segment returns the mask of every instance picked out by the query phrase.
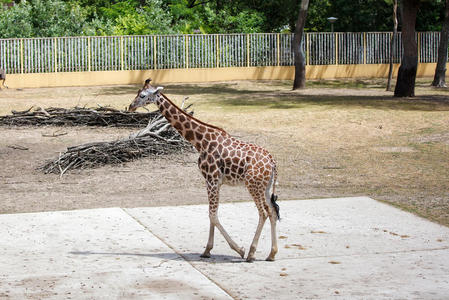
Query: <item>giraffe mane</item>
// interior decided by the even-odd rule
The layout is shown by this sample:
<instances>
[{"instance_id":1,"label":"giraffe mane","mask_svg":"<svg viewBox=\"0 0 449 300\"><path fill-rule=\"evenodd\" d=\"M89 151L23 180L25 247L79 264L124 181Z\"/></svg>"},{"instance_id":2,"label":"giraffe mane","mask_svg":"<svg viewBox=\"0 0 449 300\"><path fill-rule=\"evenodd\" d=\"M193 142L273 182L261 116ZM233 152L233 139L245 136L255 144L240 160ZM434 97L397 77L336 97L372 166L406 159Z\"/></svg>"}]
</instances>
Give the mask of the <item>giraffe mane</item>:
<instances>
[{"instance_id":1,"label":"giraffe mane","mask_svg":"<svg viewBox=\"0 0 449 300\"><path fill-rule=\"evenodd\" d=\"M225 130L221 128L204 122L198 119L187 113L183 110L180 108L164 94L161 91L160 93L166 100L170 102L170 104L177 108L179 111L189 119L195 120L196 121L202 125L218 130L225 134L228 134Z\"/></svg>"}]
</instances>

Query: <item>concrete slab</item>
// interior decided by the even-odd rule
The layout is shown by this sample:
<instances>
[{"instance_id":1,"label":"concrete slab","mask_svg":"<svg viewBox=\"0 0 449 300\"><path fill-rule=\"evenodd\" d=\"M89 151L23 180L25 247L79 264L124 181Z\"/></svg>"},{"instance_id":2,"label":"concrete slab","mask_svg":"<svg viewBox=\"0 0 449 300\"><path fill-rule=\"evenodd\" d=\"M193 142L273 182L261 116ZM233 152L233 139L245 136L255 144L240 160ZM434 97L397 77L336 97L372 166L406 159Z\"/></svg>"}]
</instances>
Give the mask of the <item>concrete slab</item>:
<instances>
[{"instance_id":1,"label":"concrete slab","mask_svg":"<svg viewBox=\"0 0 449 300\"><path fill-rule=\"evenodd\" d=\"M231 250L218 231L211 260L198 257L205 247L209 226L207 205L124 209L118 208L8 215L0 215L0 299L238 299L325 299L338 297L344 299L446 299L449 294L449 229L365 197L352 198L291 201L280 201L282 220L279 224L279 251L276 262L264 262L270 248L269 223L266 223L256 255L259 260L251 264L246 263ZM236 203L220 205L220 220L236 242L248 249L257 224L257 212L254 203Z\"/></svg>"},{"instance_id":2,"label":"concrete slab","mask_svg":"<svg viewBox=\"0 0 449 300\"><path fill-rule=\"evenodd\" d=\"M229 295L199 272L121 209L117 208L88 210L8 215L0 215L0 299L187 299L191 298L206 299L231 299Z\"/></svg>"},{"instance_id":3,"label":"concrete slab","mask_svg":"<svg viewBox=\"0 0 449 300\"><path fill-rule=\"evenodd\" d=\"M279 224L279 251L276 262L264 262L270 248L269 221L265 225L256 255L260 260L252 264L244 263L228 246L218 231L211 259L203 259L199 257L203 250L207 240L209 224L207 205L193 206L163 207L125 209L129 213L173 249L191 262L193 266L235 298L250 299L325 299L337 297L345 299L449 299L449 229L366 197L294 201L280 201L282 220ZM258 215L254 203L221 204L219 211L221 222L236 242L248 249L256 227Z\"/></svg>"}]
</instances>

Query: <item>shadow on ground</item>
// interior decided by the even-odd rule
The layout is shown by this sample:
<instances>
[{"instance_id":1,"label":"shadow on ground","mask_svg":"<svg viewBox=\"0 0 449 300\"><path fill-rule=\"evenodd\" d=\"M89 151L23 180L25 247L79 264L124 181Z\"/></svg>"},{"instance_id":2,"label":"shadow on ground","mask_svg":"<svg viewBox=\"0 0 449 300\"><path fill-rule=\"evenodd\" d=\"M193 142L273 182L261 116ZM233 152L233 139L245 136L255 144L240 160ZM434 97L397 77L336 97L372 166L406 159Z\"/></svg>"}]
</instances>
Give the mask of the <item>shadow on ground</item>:
<instances>
[{"instance_id":1,"label":"shadow on ground","mask_svg":"<svg viewBox=\"0 0 449 300\"><path fill-rule=\"evenodd\" d=\"M241 263L246 261L237 256L219 255L211 255L211 258L201 258L199 253L184 253L180 254L174 253L140 253L118 252L103 252L81 251L73 251L68 254L75 255L87 255L110 256L120 256L143 257L152 257L165 260L182 261L182 260L193 261L206 261L210 263Z\"/></svg>"},{"instance_id":2,"label":"shadow on ground","mask_svg":"<svg viewBox=\"0 0 449 300\"><path fill-rule=\"evenodd\" d=\"M449 100L447 96L441 95L429 95L419 96L412 98L401 99L383 96L372 96L330 95L320 94L316 95L291 93L286 92L272 93L265 93L255 92L249 100L242 97L234 97L224 96L220 98L211 99L211 102L221 106L244 107L259 107L262 109L295 109L302 108L306 106L316 106L365 108L381 110L426 111L449 111Z\"/></svg>"}]
</instances>

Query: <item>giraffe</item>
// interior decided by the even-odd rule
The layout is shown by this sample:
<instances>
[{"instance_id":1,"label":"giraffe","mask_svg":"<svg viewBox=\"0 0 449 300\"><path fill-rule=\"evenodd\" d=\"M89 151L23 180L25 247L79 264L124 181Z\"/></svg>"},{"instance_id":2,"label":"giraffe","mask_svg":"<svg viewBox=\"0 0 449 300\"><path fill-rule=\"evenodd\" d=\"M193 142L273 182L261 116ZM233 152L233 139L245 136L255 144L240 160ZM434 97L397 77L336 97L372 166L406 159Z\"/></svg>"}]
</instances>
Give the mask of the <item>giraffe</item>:
<instances>
[{"instance_id":1,"label":"giraffe","mask_svg":"<svg viewBox=\"0 0 449 300\"><path fill-rule=\"evenodd\" d=\"M8 85L7 87L5 83L6 79L6 73L4 69L0 68L0 80L2 80L2 86L8 88Z\"/></svg>"},{"instance_id":2,"label":"giraffe","mask_svg":"<svg viewBox=\"0 0 449 300\"><path fill-rule=\"evenodd\" d=\"M129 111L134 111L138 108L153 103L157 105L161 113L168 121L199 153L198 166L202 175L205 178L209 203L209 218L210 222L209 235L206 247L201 257L209 258L214 242L214 228L218 229L224 237L231 248L244 258L246 249L238 246L223 227L218 219L219 191L222 184L244 184L255 202L259 215L259 221L246 260L253 263L255 257L255 253L262 229L267 218L269 218L271 225L271 250L266 260L273 261L278 250L276 232L276 223L279 218L279 207L276 202L277 198L274 192L277 176L276 163L271 154L265 149L255 145L241 141L233 137L221 128L205 123L188 114L178 107L161 92L162 87L154 88L150 83L151 79L147 79L143 87L129 106Z\"/></svg>"}]
</instances>

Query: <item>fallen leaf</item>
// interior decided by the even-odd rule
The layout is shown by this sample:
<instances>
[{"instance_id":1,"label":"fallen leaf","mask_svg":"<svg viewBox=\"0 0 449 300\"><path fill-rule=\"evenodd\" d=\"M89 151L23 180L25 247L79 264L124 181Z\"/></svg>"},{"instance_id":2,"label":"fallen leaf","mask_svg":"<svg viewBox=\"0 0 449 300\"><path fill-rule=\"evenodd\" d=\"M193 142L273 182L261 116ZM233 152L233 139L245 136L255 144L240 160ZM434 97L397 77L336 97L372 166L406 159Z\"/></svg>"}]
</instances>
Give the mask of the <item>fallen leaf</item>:
<instances>
[{"instance_id":1,"label":"fallen leaf","mask_svg":"<svg viewBox=\"0 0 449 300\"><path fill-rule=\"evenodd\" d=\"M299 244L292 244L292 246L294 246L301 250L305 250L307 249L303 246Z\"/></svg>"},{"instance_id":2,"label":"fallen leaf","mask_svg":"<svg viewBox=\"0 0 449 300\"><path fill-rule=\"evenodd\" d=\"M324 234L328 232L323 231L319 230L321 231L313 231L312 229L311 233L316 234Z\"/></svg>"}]
</instances>

